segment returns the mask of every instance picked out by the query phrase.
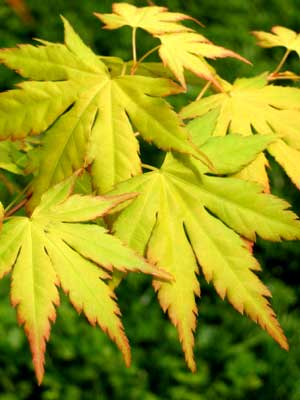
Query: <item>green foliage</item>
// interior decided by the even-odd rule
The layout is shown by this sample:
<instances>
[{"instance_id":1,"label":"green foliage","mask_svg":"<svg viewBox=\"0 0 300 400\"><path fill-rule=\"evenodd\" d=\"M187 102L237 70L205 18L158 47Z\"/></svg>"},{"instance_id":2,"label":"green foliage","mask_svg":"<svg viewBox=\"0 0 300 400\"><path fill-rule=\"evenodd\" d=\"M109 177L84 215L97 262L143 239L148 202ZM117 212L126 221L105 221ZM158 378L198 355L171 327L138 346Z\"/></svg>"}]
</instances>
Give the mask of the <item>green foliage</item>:
<instances>
[{"instance_id":1,"label":"green foliage","mask_svg":"<svg viewBox=\"0 0 300 400\"><path fill-rule=\"evenodd\" d=\"M195 347L197 359L200 367L194 375L186 369L179 350L175 330L161 318L161 313L155 301L148 279L141 277L129 276L118 290L118 295L124 315L123 320L130 340L133 345L132 367L126 370L117 351L105 336L98 330L90 327L80 318L63 297L49 345L46 359L47 370L42 387L38 390L32 376L32 367L25 339L21 330L15 323L15 316L7 297L9 283L7 279L1 284L1 330L7 333L0 338L0 363L2 371L0 382L1 392L0 399L25 400L35 397L40 400L80 399L84 400L99 399L124 399L137 400L144 398L149 400L202 398L206 400L213 400L219 397L225 400L236 400L256 398L269 400L289 398L293 400L299 400L299 387L298 383L300 354L297 335L300 324L299 309L296 310L298 292L277 280L268 281L276 300L274 306L278 309L284 329L291 341L292 349L288 357L251 323L230 310L226 304L218 300L207 287L203 288L208 295L201 302L201 319L203 328L198 330L195 337ZM145 330L145 313L147 317L147 327ZM283 317L288 311L289 317ZM127 297L129 291L131 296Z\"/></svg>"},{"instance_id":2,"label":"green foliage","mask_svg":"<svg viewBox=\"0 0 300 400\"><path fill-rule=\"evenodd\" d=\"M1 250L4 275L15 264L12 276L12 298L29 339L38 381L42 380L45 343L49 336L49 321L55 317L54 305L59 303L55 284L67 291L75 308L84 311L91 323L97 322L117 343L129 362L126 339L109 301L112 293L104 281L108 295L106 301L100 300L108 322L103 322L88 297L101 280L111 279L103 269L113 266L121 270L139 270L157 275L153 283L162 307L176 326L189 368L195 370L193 352L197 310L195 295L200 296L200 287L195 275L199 265L207 281L212 281L220 296L228 299L237 310L246 313L272 335L283 348L288 348L286 339L267 300L271 293L252 272L261 269L252 254L252 245L243 238L256 241L256 234L267 240L296 239L300 238L300 225L297 216L288 209L290 205L262 191L268 187L264 168L267 162L262 153L265 148L281 163L297 186L299 180L294 168L298 162L299 89L274 86L278 79L296 80L296 74L280 71L288 53L272 73L251 80L241 79L235 84L252 106L245 106L241 116L236 117L238 107L243 103L230 84L223 80L204 58L234 57L247 62L245 58L212 42L180 22L192 18L180 13L170 13L159 7L136 8L127 4L118 3L113 14L96 14L111 30L127 25L132 26L132 61L128 62L117 58L98 57L83 42L64 18L65 42L60 44L40 40L40 46L27 45L0 51L0 59L7 66L32 81L20 83L17 89L0 94L0 136L3 141L2 180L11 195L2 197L5 208ZM104 194L120 183L109 195L119 194L125 205L117 206L118 216L99 221L91 227L76 223L104 216L104 211L92 213L88 210L98 198L95 193ZM199 84L201 90L196 100L183 109L181 117L197 117L186 126L164 97L186 91L191 83ZM161 168L145 164L139 154L139 145L145 146L143 140L153 143L163 151L169 151ZM161 44L151 49L139 60L137 56L136 37L138 26L159 39ZM59 196L74 171L83 175L79 190L86 196ZM157 265L132 266L131 262L136 256L120 244L116 236ZM146 63L145 58L156 50L164 63ZM107 258L101 256L100 230L106 237ZM244 364L246 376L253 360L247 355L239 363ZM225 379L234 379L236 366L230 364ZM220 384L216 392L207 395L225 396L226 388ZM185 398L184 391L170 391L171 398ZM176 379L193 384L193 379L179 373ZM11 173L21 174L17 186L11 183ZM248 387L259 388L259 379L252 378ZM110 236L97 224L108 226L116 237ZM112 288L123 277L113 273ZM57 196L53 207L45 204L52 195ZM88 272L79 279L77 270L80 266ZM262 110L256 111L261 105L261 91L266 98ZM80 287L85 279L89 279L88 291ZM13 243L8 238L16 233L21 237ZM289 94L287 100L280 99L281 90ZM234 383L244 391L243 380ZM112 256L115 250L121 253L118 260ZM214 95L207 95L211 90L222 92ZM187 69L198 78L184 74ZM155 171L142 174L142 168ZM174 41L178 46L178 52L173 51ZM74 276L72 264L78 265ZM99 245L94 238L99 232ZM18 140L15 147L9 140ZM208 80L205 85L197 78ZM115 321L115 329L108 328Z\"/></svg>"}]
</instances>

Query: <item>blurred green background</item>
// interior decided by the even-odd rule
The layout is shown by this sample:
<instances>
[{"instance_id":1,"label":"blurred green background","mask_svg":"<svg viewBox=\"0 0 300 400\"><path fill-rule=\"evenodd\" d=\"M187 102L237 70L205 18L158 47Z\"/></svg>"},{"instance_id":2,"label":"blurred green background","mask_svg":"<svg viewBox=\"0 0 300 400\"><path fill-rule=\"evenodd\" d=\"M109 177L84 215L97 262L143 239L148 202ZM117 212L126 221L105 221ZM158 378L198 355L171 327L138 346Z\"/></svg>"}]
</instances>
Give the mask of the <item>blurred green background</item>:
<instances>
[{"instance_id":1,"label":"blurred green background","mask_svg":"<svg viewBox=\"0 0 300 400\"><path fill-rule=\"evenodd\" d=\"M262 279L270 288L273 294L272 304L290 342L291 350L287 353L280 349L265 332L232 309L227 303L220 300L210 286L201 278L202 298L199 302L199 319L195 349L198 370L194 375L187 370L175 330L159 308L148 277L132 275L125 279L117 290L126 330L132 346L133 361L131 369L126 369L116 348L99 329L90 327L82 316L78 316L63 297L48 347L45 379L41 388L36 385L29 351L23 331L17 325L14 311L9 304L9 279L4 279L0 286L0 400L42 399L47 400L103 400L107 399L126 400L233 400L237 399L300 400L300 300L299 277L300 243L269 244L260 240L254 250L263 267ZM249 35L250 30L268 30L274 25L283 25L300 32L299 0L214 0L167 0L154 2L158 5L168 6L171 11L181 11L196 17L206 25L204 34L212 40L241 54L252 61L255 66L251 67L234 60L220 60L214 63L221 75L230 81L237 75L247 76L274 69L283 53L282 49L265 50L256 47L254 38ZM63 33L59 14L67 17L83 39L101 55L115 55L130 59L130 30L126 28L114 32L101 30L101 25L91 12L110 12L112 2L107 0L26 0L27 10L18 8L19 14L3 0L0 0L0 47L14 46L18 43L31 43L34 36L51 41L62 41ZM300 194L290 184L281 169L273 164L271 176L274 192L292 203L295 211L300 213ZM7 90L19 79L11 72L0 66L0 89ZM139 31L140 44L138 49L140 56L156 42ZM299 73L300 65L298 57L290 57L287 67ZM133 4L145 7L148 2L136 0ZM11 0L11 4L21 4L16 0Z\"/></svg>"}]
</instances>

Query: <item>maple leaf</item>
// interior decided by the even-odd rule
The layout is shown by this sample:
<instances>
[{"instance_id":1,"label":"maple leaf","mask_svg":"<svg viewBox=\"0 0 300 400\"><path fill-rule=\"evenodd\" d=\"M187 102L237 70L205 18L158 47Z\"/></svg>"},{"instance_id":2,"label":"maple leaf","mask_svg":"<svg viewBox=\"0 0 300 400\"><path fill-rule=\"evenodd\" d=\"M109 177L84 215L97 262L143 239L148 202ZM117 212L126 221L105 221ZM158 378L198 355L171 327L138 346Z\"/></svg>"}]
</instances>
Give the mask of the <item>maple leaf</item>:
<instances>
[{"instance_id":1,"label":"maple leaf","mask_svg":"<svg viewBox=\"0 0 300 400\"><path fill-rule=\"evenodd\" d=\"M138 144L133 131L138 130L143 138L166 150L173 149L177 151L190 153L205 160L204 156L189 142L187 133L177 115L162 97L183 91L180 87L168 79L126 75L111 78L106 66L81 40L65 19L65 45L44 42L42 46L25 45L15 49L0 50L0 59L9 67L17 70L24 77L39 81L22 83L19 89L0 94L0 138L20 138L30 134L39 134L46 131L42 138L37 175L32 184L34 193L30 203L30 209L34 208L43 193L52 185L71 175L73 171L92 163L91 172L94 179L94 185L100 193L111 189L114 184L141 172Z\"/></svg>"},{"instance_id":2,"label":"maple leaf","mask_svg":"<svg viewBox=\"0 0 300 400\"><path fill-rule=\"evenodd\" d=\"M211 136L223 136L227 134L237 133L243 135L251 135L255 133L262 135L276 135L278 139L268 147L269 153L273 155L279 164L283 167L287 174L299 189L300 185L300 90L296 88L268 85L267 74L263 74L253 78L238 79L225 92L206 97L192 103L182 109L180 114L184 118L199 118L198 122L201 126L201 120L208 112L213 112L210 116ZM267 162L265 155L261 154L253 162L240 173L241 177L259 182L268 190L269 186L266 170Z\"/></svg>"},{"instance_id":3,"label":"maple leaf","mask_svg":"<svg viewBox=\"0 0 300 400\"><path fill-rule=\"evenodd\" d=\"M202 151L206 153L209 158L214 160L215 173L219 175L229 175L237 173L244 167L251 163L267 146L276 141L276 137L272 136L262 135L248 136L246 137L241 135L234 134L223 137L211 137L204 143L200 147ZM204 172L211 172L203 165L201 169ZM233 153L236 156L232 157Z\"/></svg>"},{"instance_id":4,"label":"maple leaf","mask_svg":"<svg viewBox=\"0 0 300 400\"><path fill-rule=\"evenodd\" d=\"M169 280L170 275L152 266L121 243L119 239L110 235L103 227L86 222L106 214L120 203L133 198L135 194L124 195L112 197L70 195L76 176L72 177L55 186L43 195L41 202L30 217L11 217L5 220L1 231L0 252L0 277L12 270L11 298L13 305L17 307L18 320L23 325L31 347L37 379L40 384L44 373L44 355L47 341L50 334L50 323L55 320L55 308L59 303L59 296L57 286L61 286L78 312L83 312L91 324L97 325L113 339L122 352L127 366L130 361L130 348L119 317L120 312L115 301L115 295L106 282L112 268L122 271L139 271L156 275Z\"/></svg>"},{"instance_id":5,"label":"maple leaf","mask_svg":"<svg viewBox=\"0 0 300 400\"><path fill-rule=\"evenodd\" d=\"M167 8L155 6L139 7L139 8L127 3L114 3L112 6L113 13L109 14L97 13L93 14L102 21L106 25L102 28L111 30L120 28L127 25L133 28L141 28L152 34L159 34L169 32L176 32L191 31L192 29L180 24L178 21L187 20L191 20L198 22L192 17L181 13L169 12Z\"/></svg>"},{"instance_id":6,"label":"maple leaf","mask_svg":"<svg viewBox=\"0 0 300 400\"><path fill-rule=\"evenodd\" d=\"M204 58L214 59L219 58L232 57L250 64L250 62L241 56L234 52L225 48L215 45L203 36L194 32L182 32L180 33L168 34L156 36L161 40L161 45L159 49L159 54L165 66L169 67L176 77L182 86L186 89L186 83L184 75L184 69L186 69L198 76L213 83L217 87L222 89L214 71L205 61Z\"/></svg>"},{"instance_id":7,"label":"maple leaf","mask_svg":"<svg viewBox=\"0 0 300 400\"><path fill-rule=\"evenodd\" d=\"M116 29L126 25L130 26L134 29L141 28L147 31L160 40L159 54L165 66L169 68L186 91L186 83L184 75L184 69L189 70L197 76L213 82L217 87L221 88L214 70L205 61L204 57L215 59L216 58L233 57L248 63L250 62L234 52L219 46L215 45L202 35L198 34L194 30L176 22L187 19L194 19L186 15L177 13L167 12L167 8L153 6L138 8L132 5L125 3L114 3L112 14L94 14L105 24L104 29Z\"/></svg>"},{"instance_id":8,"label":"maple leaf","mask_svg":"<svg viewBox=\"0 0 300 400\"><path fill-rule=\"evenodd\" d=\"M282 26L274 26L271 30L272 33L261 31L253 31L252 34L256 37L257 41L257 45L265 48L278 47L276 46L284 47L290 51L295 51L300 58L300 34L292 30Z\"/></svg>"},{"instance_id":9,"label":"maple leaf","mask_svg":"<svg viewBox=\"0 0 300 400\"><path fill-rule=\"evenodd\" d=\"M161 169L138 176L119 184L112 194L127 192L140 192L139 196L126 208L120 213L113 226L115 234L131 247L147 257L174 276L174 281L165 283L154 281L154 286L158 293L158 297L163 310L168 312L170 319L177 328L188 366L194 371L195 365L193 354L193 331L195 330L197 309L194 296L200 296L200 287L196 276L199 264L207 281L212 281L219 295L223 298L227 297L229 301L239 312L244 313L261 325L284 349L288 347L285 337L268 302L269 291L259 280L253 271L260 270L258 262L249 251L249 246L239 235L254 242L256 235L269 240L294 239L300 237L300 223L295 214L287 210L289 204L271 195L263 193L260 185L238 179L209 176L202 172L203 166L199 161L183 156L168 154ZM215 152L216 158L211 161L218 163L219 154ZM221 139L213 145L221 147Z\"/></svg>"}]
</instances>

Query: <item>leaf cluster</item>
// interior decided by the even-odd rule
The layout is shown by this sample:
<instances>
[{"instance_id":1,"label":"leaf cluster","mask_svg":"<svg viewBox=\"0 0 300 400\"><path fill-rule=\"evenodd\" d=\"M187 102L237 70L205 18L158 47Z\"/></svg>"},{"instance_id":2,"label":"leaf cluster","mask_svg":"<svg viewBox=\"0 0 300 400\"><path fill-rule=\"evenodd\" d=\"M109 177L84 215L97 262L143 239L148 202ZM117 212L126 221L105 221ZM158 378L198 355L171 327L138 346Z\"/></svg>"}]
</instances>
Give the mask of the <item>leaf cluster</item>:
<instances>
[{"instance_id":1,"label":"leaf cluster","mask_svg":"<svg viewBox=\"0 0 300 400\"><path fill-rule=\"evenodd\" d=\"M177 329L187 364L193 372L196 368L193 352L197 315L196 297L201 295L199 275L211 282L222 299L226 298L241 313L245 313L271 335L284 349L288 349L288 343L268 299L272 295L255 273L261 269L252 252L257 236L273 241L300 239L300 222L288 203L272 195L267 174L268 161L263 151L268 151L284 169L295 185L300 187L300 90L296 87L276 85L278 80L298 81L298 74L280 70L292 50L299 54L297 33L278 26L271 33L253 32L263 47L284 46L287 50L275 71L250 78L239 78L232 84L221 78L207 60L229 57L248 63L246 59L232 51L216 45L183 22L190 19L196 26L202 24L183 13L172 13L163 7L151 6L138 8L126 3L115 3L111 14L95 14L110 31L128 25L132 28L132 60L98 56L81 39L64 17L65 36L63 44L37 40L38 44L0 50L0 61L26 79L15 88L0 94L0 165L5 180L7 173L20 174L21 187L11 188L13 200L1 208L2 224L0 247L0 276L12 271L11 299L29 340L38 382L42 381L44 370L44 352L59 301L58 286L63 289L78 312L83 312L91 324L97 325L111 337L123 353L126 364L130 362L129 345L121 322L114 289L129 271L151 274L160 305ZM202 89L195 100L176 113L166 97L188 92L190 79L199 81ZM138 149L143 140L166 152L161 168L143 163ZM158 40L159 44L137 59L137 36L141 28ZM162 62L150 63L145 60L152 52L157 52Z\"/></svg>"}]
</instances>

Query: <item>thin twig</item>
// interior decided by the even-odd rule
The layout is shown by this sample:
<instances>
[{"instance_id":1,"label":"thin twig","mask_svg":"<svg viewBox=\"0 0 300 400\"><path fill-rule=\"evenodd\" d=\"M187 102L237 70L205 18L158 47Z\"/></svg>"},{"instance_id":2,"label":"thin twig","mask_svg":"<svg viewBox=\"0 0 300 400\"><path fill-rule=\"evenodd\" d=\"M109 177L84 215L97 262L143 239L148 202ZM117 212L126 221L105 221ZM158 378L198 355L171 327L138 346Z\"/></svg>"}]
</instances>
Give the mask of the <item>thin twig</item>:
<instances>
[{"instance_id":1,"label":"thin twig","mask_svg":"<svg viewBox=\"0 0 300 400\"><path fill-rule=\"evenodd\" d=\"M11 201L5 209L5 212L9 212L8 211L17 201L21 199L21 197L25 195L25 194L29 188L31 184L31 182L27 184L25 188L21 191L19 191L18 195Z\"/></svg>"},{"instance_id":2,"label":"thin twig","mask_svg":"<svg viewBox=\"0 0 300 400\"><path fill-rule=\"evenodd\" d=\"M25 198L23 200L14 207L9 210L5 215L5 218L7 218L12 215L25 205L28 200L29 199Z\"/></svg>"},{"instance_id":3,"label":"thin twig","mask_svg":"<svg viewBox=\"0 0 300 400\"><path fill-rule=\"evenodd\" d=\"M276 75L281 69L289 55L291 51L292 50L287 49L284 55L276 68L270 75Z\"/></svg>"},{"instance_id":4,"label":"thin twig","mask_svg":"<svg viewBox=\"0 0 300 400\"><path fill-rule=\"evenodd\" d=\"M121 73L121 77L122 76L126 75L127 63L128 62L124 62Z\"/></svg>"},{"instance_id":5,"label":"thin twig","mask_svg":"<svg viewBox=\"0 0 300 400\"><path fill-rule=\"evenodd\" d=\"M20 189L16 184L12 182L1 172L0 173L0 179L6 187L9 193L11 194L16 193L14 192L20 193Z\"/></svg>"},{"instance_id":6,"label":"thin twig","mask_svg":"<svg viewBox=\"0 0 300 400\"><path fill-rule=\"evenodd\" d=\"M155 167L148 164L143 163L141 164L143 168L154 171L158 171L158 168Z\"/></svg>"},{"instance_id":7,"label":"thin twig","mask_svg":"<svg viewBox=\"0 0 300 400\"><path fill-rule=\"evenodd\" d=\"M153 53L160 48L161 45L158 45L156 46L147 52L139 59L137 63L139 64L145 60L149 55Z\"/></svg>"},{"instance_id":8,"label":"thin twig","mask_svg":"<svg viewBox=\"0 0 300 400\"><path fill-rule=\"evenodd\" d=\"M132 76L136 71L139 65L150 55L160 48L160 45L158 45L156 46L147 52L132 66L131 72Z\"/></svg>"},{"instance_id":9,"label":"thin twig","mask_svg":"<svg viewBox=\"0 0 300 400\"><path fill-rule=\"evenodd\" d=\"M131 71L132 76L135 68L135 66L137 62L137 58L136 41L136 32L137 28L135 26L132 30L132 49L133 65Z\"/></svg>"},{"instance_id":10,"label":"thin twig","mask_svg":"<svg viewBox=\"0 0 300 400\"><path fill-rule=\"evenodd\" d=\"M209 88L211 86L212 82L210 81L208 81L202 89L198 95L196 99L196 101L200 100Z\"/></svg>"}]
</instances>

